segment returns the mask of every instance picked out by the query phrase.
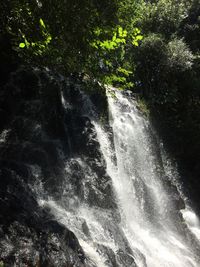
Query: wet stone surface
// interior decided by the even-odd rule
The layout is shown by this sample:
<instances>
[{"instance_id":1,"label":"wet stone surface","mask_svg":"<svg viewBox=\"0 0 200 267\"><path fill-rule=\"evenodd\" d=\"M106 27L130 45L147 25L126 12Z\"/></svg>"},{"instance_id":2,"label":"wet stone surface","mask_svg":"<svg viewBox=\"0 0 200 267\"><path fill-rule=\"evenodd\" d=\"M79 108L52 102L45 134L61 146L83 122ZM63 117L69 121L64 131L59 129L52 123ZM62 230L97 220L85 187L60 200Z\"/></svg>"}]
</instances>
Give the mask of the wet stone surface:
<instances>
[{"instance_id":1,"label":"wet stone surface","mask_svg":"<svg viewBox=\"0 0 200 267\"><path fill-rule=\"evenodd\" d=\"M49 71L43 70L21 68L16 72L12 74L9 81L2 89L0 100L1 107L0 111L3 116L1 120L0 145L0 259L6 267L18 266L23 267L27 266L54 267L87 267L96 265L86 261L86 257L75 235L65 226L54 220L53 216L47 208L38 205L38 199L51 197L58 200L63 196L63 203L69 203L70 197L77 197L82 203L86 202L90 205L108 209L116 209L109 178L105 171L105 163L99 149L99 144L89 115L86 114L84 98L73 78L66 79ZM70 183L70 190L66 190L66 180ZM88 232L86 223L83 227L83 231ZM106 202L104 195L108 195ZM81 159L76 162L76 158ZM91 172L93 174L90 181Z\"/></svg>"}]
</instances>

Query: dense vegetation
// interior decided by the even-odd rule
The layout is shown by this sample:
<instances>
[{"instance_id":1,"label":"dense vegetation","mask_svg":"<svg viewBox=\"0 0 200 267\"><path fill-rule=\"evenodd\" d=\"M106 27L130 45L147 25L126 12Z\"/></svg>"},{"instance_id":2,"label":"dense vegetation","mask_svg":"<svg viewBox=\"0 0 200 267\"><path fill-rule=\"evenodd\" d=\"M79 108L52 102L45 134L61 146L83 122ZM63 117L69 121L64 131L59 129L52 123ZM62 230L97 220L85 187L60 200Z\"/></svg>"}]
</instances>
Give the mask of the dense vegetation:
<instances>
[{"instance_id":1,"label":"dense vegetation","mask_svg":"<svg viewBox=\"0 0 200 267\"><path fill-rule=\"evenodd\" d=\"M121 14L125 12L125 7L126 1L113 0L107 1L85 0L67 1L63 0L49 1L23 1L11 0L6 3L2 2L0 5L2 11L1 22L2 27L1 32L1 41L5 48L1 51L2 65L3 70L7 61L17 62L48 67L57 70L66 74L73 73L86 75L105 82L113 80L125 83L127 77L131 72L124 66L127 46L137 46L142 37L139 30L135 27L127 31L120 18Z\"/></svg>"},{"instance_id":2,"label":"dense vegetation","mask_svg":"<svg viewBox=\"0 0 200 267\"><path fill-rule=\"evenodd\" d=\"M187 1L183 0L179 1L171 0L159 0L157 1L145 1L141 8L140 16L138 19L137 24L141 29L144 36L143 42L134 55L135 73L135 83L137 83L137 90L147 102L162 136L168 144L171 152L180 160L182 172L184 170L185 181L198 192L200 188L199 183L200 167L199 169L200 149L200 65L200 4L199 0L195 0Z\"/></svg>"},{"instance_id":3,"label":"dense vegetation","mask_svg":"<svg viewBox=\"0 0 200 267\"><path fill-rule=\"evenodd\" d=\"M0 2L1 19L0 40L1 45L0 58L0 71L3 77L1 84L7 79L9 72L17 68L21 64L27 64L37 66L43 66L62 72L66 75L73 74L88 80L97 80L103 83L110 83L124 88L130 88L142 98L156 119L162 137L168 142L170 149L183 164L186 170L191 172L198 184L197 178L200 173L199 163L200 153L200 78L199 74L200 66L200 0L100 0L9 0Z\"/></svg>"}]
</instances>

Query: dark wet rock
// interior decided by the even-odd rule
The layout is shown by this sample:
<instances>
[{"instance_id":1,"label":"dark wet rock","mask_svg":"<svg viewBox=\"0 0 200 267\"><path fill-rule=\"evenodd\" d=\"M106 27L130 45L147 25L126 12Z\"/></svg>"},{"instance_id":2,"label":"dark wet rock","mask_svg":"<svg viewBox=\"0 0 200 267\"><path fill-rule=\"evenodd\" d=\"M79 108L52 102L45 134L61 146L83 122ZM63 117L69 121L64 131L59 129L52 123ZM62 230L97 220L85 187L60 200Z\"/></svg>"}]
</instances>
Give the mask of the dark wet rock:
<instances>
[{"instance_id":1,"label":"dark wet rock","mask_svg":"<svg viewBox=\"0 0 200 267\"><path fill-rule=\"evenodd\" d=\"M82 229L83 231L86 235L87 236L90 238L91 238L90 234L89 229L86 222L84 221L82 224Z\"/></svg>"},{"instance_id":2,"label":"dark wet rock","mask_svg":"<svg viewBox=\"0 0 200 267\"><path fill-rule=\"evenodd\" d=\"M120 266L127 267L137 267L133 255L132 255L125 251L121 249L118 250L116 254L111 248L110 248L103 245L97 245L97 251L98 251L100 255L102 255L105 260L106 266L113 267L122 267Z\"/></svg>"},{"instance_id":3,"label":"dark wet rock","mask_svg":"<svg viewBox=\"0 0 200 267\"><path fill-rule=\"evenodd\" d=\"M47 70L41 70L30 68L21 68L11 75L10 78L1 91L0 98L0 114L2 115L0 133L0 258L6 267L19 266L62 267L96 266L86 261L84 253L75 235L66 227L53 220L50 209L38 205L38 197L42 195L42 198L52 197L57 201L61 201L62 195L62 205L70 206L73 199L79 199L73 201L73 205L78 205L80 201L94 207L112 210L118 217L110 179L105 170L105 163L102 156L94 127L91 118L94 114L89 109L86 97L80 90L73 77L66 79ZM89 230L86 223L82 225L83 232L89 236ZM101 110L104 103L98 103Z\"/></svg>"},{"instance_id":4,"label":"dark wet rock","mask_svg":"<svg viewBox=\"0 0 200 267\"><path fill-rule=\"evenodd\" d=\"M1 250L0 255L1 260L4 262L4 266L9 266L9 267L17 265L18 266L53 266L84 266L85 257L83 252L74 234L64 227L56 222L55 221L53 227L49 221L47 226L42 224L40 225L47 228L36 229L23 224L18 222L12 222L7 229L3 229L4 233L6 230L6 237L2 236L0 238L0 246Z\"/></svg>"},{"instance_id":5,"label":"dark wet rock","mask_svg":"<svg viewBox=\"0 0 200 267\"><path fill-rule=\"evenodd\" d=\"M52 216L47 211L42 209L39 207L31 189L28 184L24 181L23 175L27 175L27 170L23 172L23 167L17 171L18 165L12 164L10 166L7 164L9 168L2 168L0 174L0 211L0 259L4 262L5 266L11 267L16 265L19 266L37 266L35 265L44 266L84 266L85 257L77 239L74 234L65 227L52 219ZM18 176L20 172L22 176Z\"/></svg>"},{"instance_id":6,"label":"dark wet rock","mask_svg":"<svg viewBox=\"0 0 200 267\"><path fill-rule=\"evenodd\" d=\"M102 255L105 260L106 265L112 267L112 266L119 267L121 266L117 263L116 257L115 259L115 254L111 248L101 245L98 245L97 251L98 251L100 255ZM123 266L126 267L126 265Z\"/></svg>"},{"instance_id":7,"label":"dark wet rock","mask_svg":"<svg viewBox=\"0 0 200 267\"><path fill-rule=\"evenodd\" d=\"M118 262L123 266L136 267L138 266L136 264L134 258L131 254L123 253L125 252L119 249L117 253L117 257L116 257Z\"/></svg>"},{"instance_id":8,"label":"dark wet rock","mask_svg":"<svg viewBox=\"0 0 200 267\"><path fill-rule=\"evenodd\" d=\"M185 209L185 203L183 199L181 197L180 193L179 193L177 188L168 177L164 177L163 181L164 183L165 188L167 192L170 197L170 199L173 204L173 207L174 205L176 212L177 210L180 211L181 209Z\"/></svg>"}]
</instances>

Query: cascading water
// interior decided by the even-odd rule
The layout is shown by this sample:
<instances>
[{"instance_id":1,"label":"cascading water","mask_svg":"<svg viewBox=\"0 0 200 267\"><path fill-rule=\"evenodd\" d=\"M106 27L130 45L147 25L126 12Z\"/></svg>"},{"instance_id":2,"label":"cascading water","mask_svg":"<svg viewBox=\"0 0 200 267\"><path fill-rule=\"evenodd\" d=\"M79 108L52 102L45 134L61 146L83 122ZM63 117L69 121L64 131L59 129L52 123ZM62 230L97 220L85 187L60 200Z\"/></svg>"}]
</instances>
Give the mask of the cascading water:
<instances>
[{"instance_id":1,"label":"cascading water","mask_svg":"<svg viewBox=\"0 0 200 267\"><path fill-rule=\"evenodd\" d=\"M86 96L82 95L85 105L83 109L83 116L88 116L94 127L94 132L90 132L90 138L96 140L100 145L99 150L104 160L95 162L98 166L105 164L107 174L110 178L101 181L101 175L97 175L91 165L88 158L84 156L76 156L64 159L65 163L65 180L62 185L63 189L60 197L55 197L42 198L41 189L38 201L41 206L48 206L55 218L75 233L87 257L86 266L107 267L135 267L200 267L200 257L198 252L200 247L200 227L198 219L192 210L184 210L185 205L181 190L174 176L173 179L166 170L166 165L153 135L149 122L141 114L136 107L136 103L129 95L110 88L108 92L108 100L110 116L110 130L105 130L98 121L93 107L90 101ZM74 177L77 175L80 191L75 190L70 177ZM93 203L92 195L98 196L99 201L104 204ZM105 193L109 185L114 196ZM65 109L67 108L62 95L62 102ZM105 204L112 200L115 205ZM84 177L80 182L79 177Z\"/></svg>"},{"instance_id":2,"label":"cascading water","mask_svg":"<svg viewBox=\"0 0 200 267\"><path fill-rule=\"evenodd\" d=\"M109 97L109 107L111 114L111 120L114 136L115 147L117 160L117 175L114 175L113 182L121 211L122 217L121 225L126 236L133 249L136 248L146 257L146 266L178 266L182 267L191 266L199 266L198 254L195 255L195 247L192 247L192 235L189 239L188 229L184 228L182 219L176 214L177 209L173 200L165 188L166 181L162 180L167 178L156 151L155 145L152 139L149 123L141 115L136 108L134 102L129 98L116 91L117 102L114 98ZM141 264L139 258L138 265L142 266L145 264Z\"/></svg>"}]
</instances>

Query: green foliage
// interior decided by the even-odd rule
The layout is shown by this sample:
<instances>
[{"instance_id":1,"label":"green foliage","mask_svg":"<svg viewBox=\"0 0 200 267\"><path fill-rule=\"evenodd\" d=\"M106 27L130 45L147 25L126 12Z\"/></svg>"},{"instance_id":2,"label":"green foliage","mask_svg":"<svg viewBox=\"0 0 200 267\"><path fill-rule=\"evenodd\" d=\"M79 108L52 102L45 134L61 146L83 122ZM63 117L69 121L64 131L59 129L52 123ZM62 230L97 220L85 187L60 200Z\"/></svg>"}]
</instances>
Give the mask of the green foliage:
<instances>
[{"instance_id":1,"label":"green foliage","mask_svg":"<svg viewBox=\"0 0 200 267\"><path fill-rule=\"evenodd\" d=\"M46 29L46 27L43 20L40 18L39 22L40 22L41 27L44 29Z\"/></svg>"},{"instance_id":2,"label":"green foliage","mask_svg":"<svg viewBox=\"0 0 200 267\"><path fill-rule=\"evenodd\" d=\"M118 26L113 29L105 31L99 28L95 29L96 38L91 44L91 46L94 50L95 58L95 62L93 61L91 65L93 67L96 63L96 68L103 74L100 78L103 83L115 86L122 88L129 88L133 86L133 82L130 81L129 78L133 73L131 66L127 58L128 50L131 47L135 47L139 46L139 42L141 41L143 37L139 29L135 27L129 32L121 26Z\"/></svg>"},{"instance_id":3,"label":"green foliage","mask_svg":"<svg viewBox=\"0 0 200 267\"><path fill-rule=\"evenodd\" d=\"M2 13L0 20L3 29L0 34L6 35L12 45L12 49L16 51L23 62L35 64L43 64L46 66L50 66L65 72L78 72L82 71L89 55L91 55L90 44L94 36L93 30L98 27L103 28L111 27L116 19L117 1L113 0L102 0L100 4L93 0L43 0L37 1L15 0L11 0L6 4L1 1L0 6ZM105 12L105 4L107 7Z\"/></svg>"},{"instance_id":4,"label":"green foliage","mask_svg":"<svg viewBox=\"0 0 200 267\"><path fill-rule=\"evenodd\" d=\"M124 68L120 67L117 69L118 74L119 73L123 73L122 74L127 77L131 74L133 73L133 72Z\"/></svg>"},{"instance_id":5,"label":"green foliage","mask_svg":"<svg viewBox=\"0 0 200 267\"><path fill-rule=\"evenodd\" d=\"M35 41L37 42L32 42L28 41L25 35L25 34L22 33L22 37L24 42L21 42L19 45L20 48L26 48L28 53L28 54L37 55L35 56L41 55L44 53L46 53L48 49L48 45L49 45L52 39L51 35L50 34L46 28L46 26L43 20L40 17L39 22L39 26L40 24L39 31L41 36L41 40Z\"/></svg>"},{"instance_id":6,"label":"green foliage","mask_svg":"<svg viewBox=\"0 0 200 267\"><path fill-rule=\"evenodd\" d=\"M143 38L142 34L141 36L141 31L137 28L136 27L132 29L131 37L132 41L131 41L134 46L139 46L139 40L140 42Z\"/></svg>"},{"instance_id":7,"label":"green foliage","mask_svg":"<svg viewBox=\"0 0 200 267\"><path fill-rule=\"evenodd\" d=\"M160 0L156 1L143 1L143 2L140 7L142 16L138 18L139 24L145 32L152 32L161 34L168 38L177 31L180 25L183 20L187 15L188 7L189 6L191 1L185 0L178 1L170 0Z\"/></svg>"},{"instance_id":8,"label":"green foliage","mask_svg":"<svg viewBox=\"0 0 200 267\"><path fill-rule=\"evenodd\" d=\"M167 50L168 56L168 66L169 68L174 70L175 71L185 71L189 69L191 69L193 62L193 55L189 48L188 47L182 39L174 38L176 39L174 39L168 43L168 48L167 46L168 52Z\"/></svg>"},{"instance_id":9,"label":"green foliage","mask_svg":"<svg viewBox=\"0 0 200 267\"><path fill-rule=\"evenodd\" d=\"M26 44L25 43L21 43L20 42L19 47L22 48L26 47Z\"/></svg>"},{"instance_id":10,"label":"green foliage","mask_svg":"<svg viewBox=\"0 0 200 267\"><path fill-rule=\"evenodd\" d=\"M148 106L157 117L158 124L163 136L171 146L172 151L182 159L184 159L185 165L189 164L193 168L197 168L200 151L200 80L199 76L200 70L200 22L199 18L200 6L198 0L182 0L178 1L170 0L152 0L150 1L144 1L140 6L139 10L140 15L136 18L136 24L141 30L144 37L141 44L137 50L130 51L135 65L134 78L135 88L135 92L139 92L148 104Z\"/></svg>"},{"instance_id":11,"label":"green foliage","mask_svg":"<svg viewBox=\"0 0 200 267\"><path fill-rule=\"evenodd\" d=\"M177 103L177 99L179 95L177 87L177 81L174 80L177 74L179 76L192 68L193 60L194 57L188 47L182 39L175 38L168 42L164 39L162 35L151 33L145 37L140 47L135 55L135 62L137 63L136 72L137 79L139 79L143 85L141 89L143 93L146 97L150 98L152 102L161 104L168 103L172 104Z\"/></svg>"},{"instance_id":12,"label":"green foliage","mask_svg":"<svg viewBox=\"0 0 200 267\"><path fill-rule=\"evenodd\" d=\"M136 22L143 12L143 11L141 8L141 6L143 2L143 0L136 0L138 1L130 0L120 0L118 4L118 14L119 24L123 26L122 27L126 28L128 32L131 32L136 26Z\"/></svg>"},{"instance_id":13,"label":"green foliage","mask_svg":"<svg viewBox=\"0 0 200 267\"><path fill-rule=\"evenodd\" d=\"M102 49L106 51L106 50L111 51L109 50L114 50L120 47L121 44L126 44L127 31L122 29L122 27L118 27L113 33L113 35L111 39L110 40L108 39L102 41L99 39L94 40L90 45L97 49ZM96 32L98 37L100 37L100 34L104 32L98 28L95 32Z\"/></svg>"},{"instance_id":14,"label":"green foliage","mask_svg":"<svg viewBox=\"0 0 200 267\"><path fill-rule=\"evenodd\" d=\"M200 11L200 7L199 0L193 0L191 3L190 8L189 8L187 13L187 17L184 18L180 26L179 30L179 34L183 36L184 36L184 40L189 44L191 49L196 53L198 53L200 50L200 21L199 17Z\"/></svg>"},{"instance_id":15,"label":"green foliage","mask_svg":"<svg viewBox=\"0 0 200 267\"><path fill-rule=\"evenodd\" d=\"M143 37L138 28L134 25L137 1L123 0L104 0L100 1L88 0L43 0L37 1L15 0L10 0L7 6L3 3L1 3L3 14L1 21L4 28L4 32L8 37L13 49L19 57L21 62L28 63L34 65L42 65L50 67L66 73L81 72L101 81L106 82L123 87L131 87L133 84L130 77L133 76L133 70L129 55L129 51L134 48L138 47Z\"/></svg>"}]
</instances>

